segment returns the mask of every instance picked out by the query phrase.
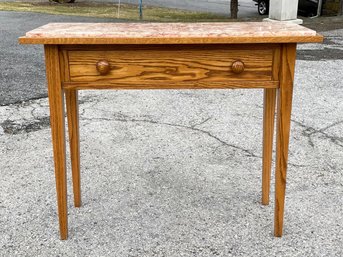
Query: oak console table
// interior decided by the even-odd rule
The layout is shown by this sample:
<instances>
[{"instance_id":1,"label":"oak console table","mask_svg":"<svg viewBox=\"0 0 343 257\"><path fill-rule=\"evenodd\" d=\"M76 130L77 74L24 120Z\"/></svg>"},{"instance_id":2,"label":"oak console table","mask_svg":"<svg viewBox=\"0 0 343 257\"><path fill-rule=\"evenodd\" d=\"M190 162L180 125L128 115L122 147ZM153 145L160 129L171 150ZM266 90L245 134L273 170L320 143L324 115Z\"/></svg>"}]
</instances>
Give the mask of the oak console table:
<instances>
[{"instance_id":1,"label":"oak console table","mask_svg":"<svg viewBox=\"0 0 343 257\"><path fill-rule=\"evenodd\" d=\"M296 43L322 42L323 38L314 31L298 25L287 23L244 23L54 23L43 26L29 32L18 40L24 44L43 44L45 53L54 159L60 232L61 239L66 239L68 235L66 169L64 96L66 104L71 154L74 200L76 208L81 206L78 107L78 90L87 89L204 89L243 88L264 89L263 154L262 187L262 204L269 204L270 179L272 156L275 109L277 110L276 148L275 203L274 236L282 236L290 124L294 71L296 52Z\"/></svg>"}]
</instances>

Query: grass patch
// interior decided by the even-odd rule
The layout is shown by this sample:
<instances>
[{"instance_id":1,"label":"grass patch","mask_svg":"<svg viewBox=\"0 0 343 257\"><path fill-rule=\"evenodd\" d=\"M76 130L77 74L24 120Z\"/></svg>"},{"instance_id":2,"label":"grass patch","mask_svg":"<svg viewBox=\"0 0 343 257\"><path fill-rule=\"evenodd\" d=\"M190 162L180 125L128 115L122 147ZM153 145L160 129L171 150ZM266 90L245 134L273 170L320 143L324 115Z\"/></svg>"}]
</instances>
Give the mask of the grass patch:
<instances>
[{"instance_id":1,"label":"grass patch","mask_svg":"<svg viewBox=\"0 0 343 257\"><path fill-rule=\"evenodd\" d=\"M34 12L42 13L62 15L82 16L89 17L109 18L118 19L118 5L111 3L68 3L62 4L51 2L0 2L0 11L7 11ZM143 20L148 21L159 21L163 22L172 21L183 21L187 22L198 21L230 21L230 19L222 15L209 13L195 12L170 8L155 7L149 6L144 6L143 11ZM135 20L139 20L138 6L129 4L121 4L119 19Z\"/></svg>"}]
</instances>

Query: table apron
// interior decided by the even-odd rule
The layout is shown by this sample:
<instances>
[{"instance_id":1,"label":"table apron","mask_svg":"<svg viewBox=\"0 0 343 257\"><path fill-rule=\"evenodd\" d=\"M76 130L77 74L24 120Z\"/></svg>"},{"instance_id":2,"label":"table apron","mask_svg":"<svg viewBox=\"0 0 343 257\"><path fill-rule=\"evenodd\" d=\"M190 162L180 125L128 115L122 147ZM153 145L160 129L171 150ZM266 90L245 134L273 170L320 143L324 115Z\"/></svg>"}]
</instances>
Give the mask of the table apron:
<instances>
[{"instance_id":1,"label":"table apron","mask_svg":"<svg viewBox=\"0 0 343 257\"><path fill-rule=\"evenodd\" d=\"M59 46L59 53L62 87L66 89L186 89L216 89L257 88L279 88L279 81L278 76L281 44L260 44L232 45L173 45L163 46L159 45L135 46L122 45L112 46L101 45L95 46L91 45L75 46ZM99 71L98 63L104 63L108 66L105 72ZM235 69L235 62L242 66Z\"/></svg>"},{"instance_id":2,"label":"table apron","mask_svg":"<svg viewBox=\"0 0 343 257\"><path fill-rule=\"evenodd\" d=\"M161 89L252 89L265 88L269 89L274 88L279 88L279 81L232 81L210 82L212 83L204 82L170 82L156 81L152 83L151 81L147 82L139 82L139 84L127 83L113 81L104 83L84 82L66 82L62 83L62 88L69 90L73 89L76 90L91 90L106 89L129 90L134 90Z\"/></svg>"}]
</instances>

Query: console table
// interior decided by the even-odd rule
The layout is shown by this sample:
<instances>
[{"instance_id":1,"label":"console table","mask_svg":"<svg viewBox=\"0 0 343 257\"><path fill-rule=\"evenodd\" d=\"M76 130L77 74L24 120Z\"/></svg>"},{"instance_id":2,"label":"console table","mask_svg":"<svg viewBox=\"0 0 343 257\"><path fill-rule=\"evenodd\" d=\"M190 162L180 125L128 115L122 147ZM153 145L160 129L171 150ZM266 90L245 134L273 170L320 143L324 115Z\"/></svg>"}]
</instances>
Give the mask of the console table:
<instances>
[{"instance_id":1,"label":"console table","mask_svg":"<svg viewBox=\"0 0 343 257\"><path fill-rule=\"evenodd\" d=\"M65 120L64 101L65 99L70 142L73 189L75 207L81 207L78 106L78 90L87 89L227 89L241 88L264 89L263 153L262 178L262 204L269 204L270 179L273 143L275 109L277 110L276 141L275 196L274 236L282 236L290 124L294 71L297 43L314 42L322 42L323 38L314 31L298 25L289 23L247 22L243 23L51 23L26 33L26 36L19 38L21 44L44 44L49 101L57 196L60 235L61 239L68 239L65 134Z\"/></svg>"}]
</instances>

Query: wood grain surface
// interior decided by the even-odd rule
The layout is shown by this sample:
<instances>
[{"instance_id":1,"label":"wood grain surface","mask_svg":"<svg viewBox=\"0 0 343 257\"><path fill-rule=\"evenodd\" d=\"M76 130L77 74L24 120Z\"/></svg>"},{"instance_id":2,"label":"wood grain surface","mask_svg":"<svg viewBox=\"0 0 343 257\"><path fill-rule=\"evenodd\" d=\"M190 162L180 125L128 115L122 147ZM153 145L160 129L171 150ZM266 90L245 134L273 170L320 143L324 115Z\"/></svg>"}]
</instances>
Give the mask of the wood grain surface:
<instances>
[{"instance_id":1,"label":"wood grain surface","mask_svg":"<svg viewBox=\"0 0 343 257\"><path fill-rule=\"evenodd\" d=\"M274 235L278 237L282 236L283 229L284 211L285 199L286 179L288 156L288 152L290 128L293 89L294 73L296 54L296 44L283 44L281 51L281 60L279 77L280 83L280 88L278 89L277 104L277 121L276 144L276 158L275 181L275 202L274 225Z\"/></svg>"},{"instance_id":2,"label":"wood grain surface","mask_svg":"<svg viewBox=\"0 0 343 257\"><path fill-rule=\"evenodd\" d=\"M274 125L275 115L276 93L276 89L264 89L264 97L263 132L263 147L262 170L262 205L269 205L270 181L271 175L272 153L273 147Z\"/></svg>"},{"instance_id":3,"label":"wood grain surface","mask_svg":"<svg viewBox=\"0 0 343 257\"><path fill-rule=\"evenodd\" d=\"M81 187L80 166L79 131L79 125L78 94L78 90L65 90L66 107L67 111L68 127L69 141L71 162L72 176L73 187L74 199L74 207L81 207ZM61 77L63 81L70 81L69 75L70 76L68 61L68 55L66 50L59 49L60 65Z\"/></svg>"},{"instance_id":4,"label":"wood grain surface","mask_svg":"<svg viewBox=\"0 0 343 257\"><path fill-rule=\"evenodd\" d=\"M274 129L275 117L276 95L276 89L267 89L267 87L264 91L264 100L263 123L263 134L262 173L262 205L269 205L270 191L271 169L272 161L273 145ZM279 81L279 77L281 57L281 46L274 50L273 58L272 81Z\"/></svg>"},{"instance_id":5,"label":"wood grain surface","mask_svg":"<svg viewBox=\"0 0 343 257\"><path fill-rule=\"evenodd\" d=\"M63 89L92 90L108 89L127 90L149 90L154 89L158 90L171 89L236 89L277 88L279 87L279 81L241 81L229 80L231 81L213 82L173 82L163 83L163 81L155 81L155 83L147 82L140 82L139 84L135 84L131 82L114 82L116 81L100 82L96 83L92 82L63 82Z\"/></svg>"},{"instance_id":6,"label":"wood grain surface","mask_svg":"<svg viewBox=\"0 0 343 257\"><path fill-rule=\"evenodd\" d=\"M269 204L270 178L272 157L275 105L277 95L277 112L275 196L274 236L282 236L284 214L286 179L292 98L296 49L296 43L285 44L250 44L234 45L230 44L192 45L75 45L68 46L45 45L46 66L51 118L51 125L54 154L58 209L61 239L66 239L68 235L66 169L65 139L64 130L64 90L66 94L66 101L72 165L73 183L75 206L81 206L78 107L77 90L84 89L196 89L219 88L264 88L263 156L262 189L262 204ZM99 62L109 64L109 71L99 73ZM239 73L233 72L232 67L233 62L241 63Z\"/></svg>"},{"instance_id":7,"label":"wood grain surface","mask_svg":"<svg viewBox=\"0 0 343 257\"><path fill-rule=\"evenodd\" d=\"M186 47L182 46L160 47L145 47L135 48L131 51L126 48L109 51L90 51L68 51L69 64L70 70L70 82L89 82L112 83L110 82L129 84L127 83L137 84L144 83L169 85L167 83L175 84L175 82L190 82L203 83L220 82L224 83L230 80L241 80L270 81L272 72L273 49L261 48L257 50L237 49L230 49L230 46L217 46L215 47L206 47L202 46ZM101 75L97 68L97 63L101 60L106 60L110 65L110 70L106 75ZM244 71L238 74L232 71L232 66L235 61L240 61L244 63Z\"/></svg>"},{"instance_id":8,"label":"wood grain surface","mask_svg":"<svg viewBox=\"0 0 343 257\"><path fill-rule=\"evenodd\" d=\"M53 45L44 46L46 63L46 73L48 85L48 93L50 109L50 117L52 138L54 158L57 198L60 233L60 239L66 239L68 235L67 199L66 167L65 133L65 123L64 100L64 92L62 88L60 67L59 62L59 56L58 47Z\"/></svg>"},{"instance_id":9,"label":"wood grain surface","mask_svg":"<svg viewBox=\"0 0 343 257\"><path fill-rule=\"evenodd\" d=\"M66 90L65 92L67 113L69 138L70 150L71 162L72 176L74 199L74 207L81 207L81 184L80 179L81 181L80 170L80 160L79 137L79 120L78 115L79 117L78 104L78 90Z\"/></svg>"}]
</instances>

